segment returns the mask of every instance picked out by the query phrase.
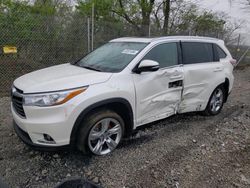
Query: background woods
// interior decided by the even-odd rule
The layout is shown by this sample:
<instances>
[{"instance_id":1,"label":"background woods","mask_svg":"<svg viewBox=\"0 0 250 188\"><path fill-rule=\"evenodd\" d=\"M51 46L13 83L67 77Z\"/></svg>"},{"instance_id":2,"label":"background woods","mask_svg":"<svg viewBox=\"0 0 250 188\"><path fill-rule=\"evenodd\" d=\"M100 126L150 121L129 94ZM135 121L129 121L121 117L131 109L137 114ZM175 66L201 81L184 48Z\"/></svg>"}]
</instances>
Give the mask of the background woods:
<instances>
[{"instance_id":1,"label":"background woods","mask_svg":"<svg viewBox=\"0 0 250 188\"><path fill-rule=\"evenodd\" d=\"M235 23L231 22L227 15L220 13L207 12L201 9L195 4L181 0L80 0L76 1L56 0L0 0L0 58L1 70L0 79L3 81L0 83L1 93L8 94L9 88L14 78L31 71L51 65L75 61L90 51L91 44L95 48L114 38L128 36L150 36L154 37L158 36L175 35L198 35L215 37L223 39L229 44L233 43L238 36L234 32L241 27L241 20ZM8 45L17 47L17 54L3 54L3 47Z\"/></svg>"}]
</instances>

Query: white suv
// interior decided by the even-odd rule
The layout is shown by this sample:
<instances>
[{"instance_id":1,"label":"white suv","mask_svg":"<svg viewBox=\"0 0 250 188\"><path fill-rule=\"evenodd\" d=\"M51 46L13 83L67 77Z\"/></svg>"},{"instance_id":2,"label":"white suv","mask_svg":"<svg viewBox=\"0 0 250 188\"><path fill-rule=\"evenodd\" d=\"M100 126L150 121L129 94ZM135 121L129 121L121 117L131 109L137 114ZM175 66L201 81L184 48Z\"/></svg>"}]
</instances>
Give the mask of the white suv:
<instances>
[{"instance_id":1,"label":"white suv","mask_svg":"<svg viewBox=\"0 0 250 188\"><path fill-rule=\"evenodd\" d=\"M168 117L177 113L183 113L195 111L201 111L208 115L215 115L220 112L232 88L234 79L232 72L235 61L225 46L223 41L213 38L176 36L174 37L148 38L121 38L113 40L97 49L75 63L59 65L29 73L15 80L12 89L12 111L14 119L14 128L21 139L27 144L42 149L52 149L67 146L76 146L80 150L86 153L91 152L97 155L106 155L115 149L123 137L128 136L139 126Z\"/></svg>"}]
</instances>

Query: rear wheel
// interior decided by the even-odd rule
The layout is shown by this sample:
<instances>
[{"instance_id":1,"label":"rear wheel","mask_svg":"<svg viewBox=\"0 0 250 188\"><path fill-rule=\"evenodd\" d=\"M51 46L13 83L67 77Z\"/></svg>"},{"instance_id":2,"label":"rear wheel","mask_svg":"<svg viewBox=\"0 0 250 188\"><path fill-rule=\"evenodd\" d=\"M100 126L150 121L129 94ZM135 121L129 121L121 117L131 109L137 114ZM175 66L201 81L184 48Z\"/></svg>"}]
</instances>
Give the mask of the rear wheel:
<instances>
[{"instance_id":1,"label":"rear wheel","mask_svg":"<svg viewBox=\"0 0 250 188\"><path fill-rule=\"evenodd\" d=\"M215 115L219 114L223 107L224 101L226 95L225 90L223 86L224 85L221 85L219 86L215 89L210 97L209 101L205 110L203 113L206 115Z\"/></svg>"},{"instance_id":2,"label":"rear wheel","mask_svg":"<svg viewBox=\"0 0 250 188\"><path fill-rule=\"evenodd\" d=\"M94 113L90 114L83 123L81 128L79 132L77 144L78 148L79 149L85 153L91 152L92 153L96 155L103 155L107 154L111 152L117 147L120 142L123 135L124 129L124 122L122 118L116 113L112 111L108 110L101 110L101 111Z\"/></svg>"}]
</instances>

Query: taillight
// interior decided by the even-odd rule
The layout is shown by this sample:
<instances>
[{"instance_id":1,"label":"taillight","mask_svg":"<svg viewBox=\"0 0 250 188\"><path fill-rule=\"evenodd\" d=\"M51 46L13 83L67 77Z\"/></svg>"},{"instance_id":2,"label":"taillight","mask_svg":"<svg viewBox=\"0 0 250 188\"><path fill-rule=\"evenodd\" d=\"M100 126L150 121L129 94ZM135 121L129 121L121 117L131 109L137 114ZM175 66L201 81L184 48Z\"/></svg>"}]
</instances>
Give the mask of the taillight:
<instances>
[{"instance_id":1,"label":"taillight","mask_svg":"<svg viewBox=\"0 0 250 188\"><path fill-rule=\"evenodd\" d=\"M233 59L231 59L230 62L234 67L237 65L237 60Z\"/></svg>"}]
</instances>

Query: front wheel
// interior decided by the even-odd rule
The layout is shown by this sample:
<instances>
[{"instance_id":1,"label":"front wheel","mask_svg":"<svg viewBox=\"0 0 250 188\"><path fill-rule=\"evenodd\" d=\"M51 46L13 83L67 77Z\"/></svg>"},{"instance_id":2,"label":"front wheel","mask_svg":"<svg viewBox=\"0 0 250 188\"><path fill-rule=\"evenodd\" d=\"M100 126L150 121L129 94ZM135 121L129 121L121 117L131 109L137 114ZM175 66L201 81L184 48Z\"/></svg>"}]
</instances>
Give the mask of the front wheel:
<instances>
[{"instance_id":1,"label":"front wheel","mask_svg":"<svg viewBox=\"0 0 250 188\"><path fill-rule=\"evenodd\" d=\"M211 95L206 108L204 112L205 115L215 115L219 114L223 107L225 95L225 90L223 86L221 86L223 85L219 86L213 91L212 95Z\"/></svg>"},{"instance_id":2,"label":"front wheel","mask_svg":"<svg viewBox=\"0 0 250 188\"><path fill-rule=\"evenodd\" d=\"M122 118L116 113L112 111L108 110L101 110L101 111L94 113L90 114L87 119L83 122L82 126L79 132L77 146L78 144L78 149L86 153L88 151L96 155L103 155L107 154L111 152L117 147L120 142L123 135L124 129L124 122Z\"/></svg>"}]
</instances>

